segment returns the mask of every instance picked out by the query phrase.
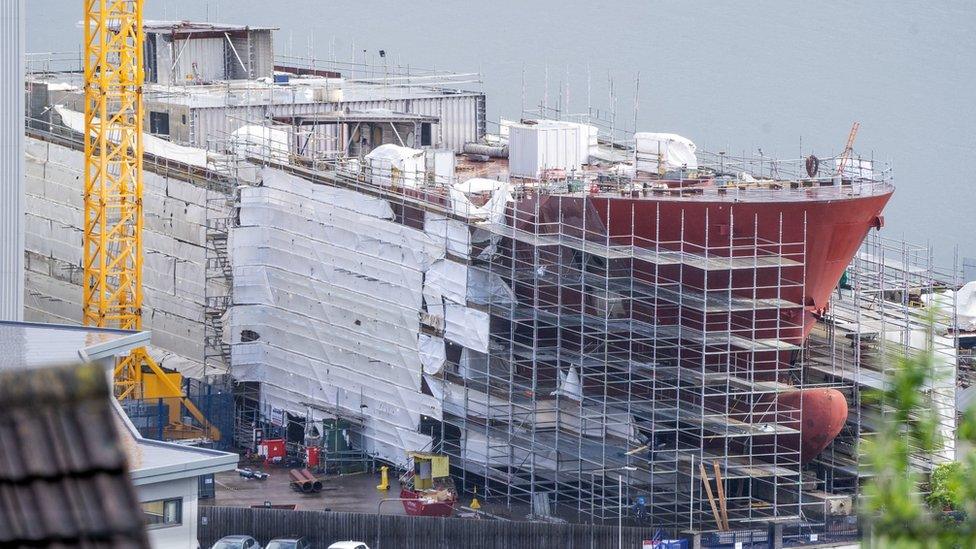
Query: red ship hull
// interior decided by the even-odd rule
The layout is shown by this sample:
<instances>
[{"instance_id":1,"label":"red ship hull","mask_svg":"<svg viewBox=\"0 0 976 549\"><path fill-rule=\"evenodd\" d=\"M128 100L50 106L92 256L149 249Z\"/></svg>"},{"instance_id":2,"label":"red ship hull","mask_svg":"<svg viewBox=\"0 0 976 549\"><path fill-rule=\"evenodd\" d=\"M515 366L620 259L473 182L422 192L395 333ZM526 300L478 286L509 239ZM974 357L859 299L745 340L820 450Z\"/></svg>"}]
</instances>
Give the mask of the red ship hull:
<instances>
[{"instance_id":1,"label":"red ship hull","mask_svg":"<svg viewBox=\"0 0 976 549\"><path fill-rule=\"evenodd\" d=\"M883 223L882 211L891 196L891 192L854 199L775 202L725 202L623 199L592 200L594 207L608 227L611 239L630 234L654 242L684 242L689 251L703 253L707 249L719 254L733 244L733 239L767 241L772 249L781 242L790 256L803 256L803 292L798 288L782 288L788 293L782 298L802 303L810 313L826 309L831 294L870 228L880 228ZM771 294L776 288L776 271L758 269L755 287L768 287ZM803 338L807 336L813 324L809 319L804 325ZM719 281L711 287L721 288L723 282ZM734 287L746 286L735 283Z\"/></svg>"},{"instance_id":2,"label":"red ship hull","mask_svg":"<svg viewBox=\"0 0 976 549\"><path fill-rule=\"evenodd\" d=\"M561 234L604 244L686 252L701 257L746 257L765 254L790 260L774 268L698 269L680 265L643 266L634 259L631 276L650 285L679 284L705 293L714 292L752 299L778 299L787 304L767 310L690 314L678 308L634 305L623 316L640 317L655 325L688 327L705 332L724 331L747 338L776 340L800 346L815 324L816 315L826 310L830 296L869 230L883 225L882 211L893 192L816 199L818 189L811 189L809 197L793 194L791 200L734 201L724 196L712 201L702 197L594 194L530 196L518 202L509 223L520 229L535 231L541 226L557 228ZM742 407L734 404L726 413L753 423L776 422L801 432L778 440L800 453L800 461L807 464L837 436L847 418L847 402L837 390L812 389L781 392ZM792 360L792 351L766 350L751 353L748 377L755 380L789 382L779 377ZM559 289L559 295L544 296L544 300L589 312L585 297L576 289ZM711 358L686 351L681 359L691 368L698 369ZM711 409L727 405L705 401L699 404ZM525 261L538 261L538 257L522 256ZM776 410L775 417L768 417L770 409Z\"/></svg>"}]
</instances>

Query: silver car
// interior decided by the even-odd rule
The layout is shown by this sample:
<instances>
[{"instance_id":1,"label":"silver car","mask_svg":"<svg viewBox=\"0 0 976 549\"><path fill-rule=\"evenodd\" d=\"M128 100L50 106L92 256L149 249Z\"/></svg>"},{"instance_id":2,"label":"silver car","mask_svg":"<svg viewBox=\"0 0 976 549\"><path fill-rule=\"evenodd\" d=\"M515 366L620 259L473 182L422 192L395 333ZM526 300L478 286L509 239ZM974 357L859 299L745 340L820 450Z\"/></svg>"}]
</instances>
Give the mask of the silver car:
<instances>
[{"instance_id":1,"label":"silver car","mask_svg":"<svg viewBox=\"0 0 976 549\"><path fill-rule=\"evenodd\" d=\"M261 545L253 537L245 535L232 535L223 537L211 546L211 549L262 549Z\"/></svg>"}]
</instances>

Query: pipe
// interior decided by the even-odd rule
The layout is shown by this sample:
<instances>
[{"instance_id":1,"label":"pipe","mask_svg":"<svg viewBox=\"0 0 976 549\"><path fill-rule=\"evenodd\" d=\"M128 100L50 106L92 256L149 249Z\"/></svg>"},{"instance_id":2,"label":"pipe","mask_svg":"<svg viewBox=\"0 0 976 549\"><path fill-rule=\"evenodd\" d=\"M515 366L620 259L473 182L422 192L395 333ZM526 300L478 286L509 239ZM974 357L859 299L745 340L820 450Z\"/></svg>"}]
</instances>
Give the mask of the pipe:
<instances>
[{"instance_id":1,"label":"pipe","mask_svg":"<svg viewBox=\"0 0 976 549\"><path fill-rule=\"evenodd\" d=\"M474 142L464 143L463 150L464 154L470 154L481 155L498 158L507 158L509 155L509 150L508 145L491 145Z\"/></svg>"},{"instance_id":2,"label":"pipe","mask_svg":"<svg viewBox=\"0 0 976 549\"><path fill-rule=\"evenodd\" d=\"M289 476L292 481L291 485L304 493L310 493L313 489L313 484L303 475L301 471L294 469L289 470Z\"/></svg>"},{"instance_id":3,"label":"pipe","mask_svg":"<svg viewBox=\"0 0 976 549\"><path fill-rule=\"evenodd\" d=\"M319 492L322 490L323 486L322 482L317 478L307 469L302 469L298 471L310 484L312 492Z\"/></svg>"}]
</instances>

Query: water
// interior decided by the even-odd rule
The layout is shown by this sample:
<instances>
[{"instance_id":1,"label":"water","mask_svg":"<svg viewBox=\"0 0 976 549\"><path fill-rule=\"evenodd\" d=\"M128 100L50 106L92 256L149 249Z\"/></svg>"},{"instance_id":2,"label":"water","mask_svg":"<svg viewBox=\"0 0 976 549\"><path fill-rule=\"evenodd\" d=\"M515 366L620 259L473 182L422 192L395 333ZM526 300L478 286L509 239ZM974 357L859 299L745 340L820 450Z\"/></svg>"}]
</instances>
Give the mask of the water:
<instances>
[{"instance_id":1,"label":"water","mask_svg":"<svg viewBox=\"0 0 976 549\"><path fill-rule=\"evenodd\" d=\"M524 97L531 108L547 95L550 106L562 102L570 113L609 107L609 82L613 82L619 126L634 127L634 81L640 73L638 127L645 131L672 131L689 137L705 148L788 157L810 154L830 155L842 150L852 121L861 122L856 150L893 163L897 190L885 213L887 235L934 246L937 262L951 267L957 245L961 256L976 257L976 198L973 173L976 159L976 2L961 0L934 3L755 0L751 2L634 2L605 7L596 2L495 0L488 2L373 0L277 0L146 0L146 18L195 19L280 27L276 42L278 52L349 60L351 56L376 62L380 48L404 65L484 72L490 119L519 117ZM28 0L28 51L77 51L81 45L81 0Z\"/></svg>"}]
</instances>

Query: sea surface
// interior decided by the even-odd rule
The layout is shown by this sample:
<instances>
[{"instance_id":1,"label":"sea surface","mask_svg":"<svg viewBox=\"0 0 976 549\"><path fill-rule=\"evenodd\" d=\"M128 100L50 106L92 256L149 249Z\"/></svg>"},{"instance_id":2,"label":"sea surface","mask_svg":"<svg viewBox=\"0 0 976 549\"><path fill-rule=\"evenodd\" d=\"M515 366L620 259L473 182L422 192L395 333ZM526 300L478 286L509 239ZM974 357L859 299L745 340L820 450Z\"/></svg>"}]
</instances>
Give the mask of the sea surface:
<instances>
[{"instance_id":1,"label":"sea surface","mask_svg":"<svg viewBox=\"0 0 976 549\"><path fill-rule=\"evenodd\" d=\"M524 108L561 105L565 112L615 114L618 127L681 133L705 149L791 158L809 154L832 155L842 150L853 120L861 123L855 151L892 164L897 190L885 213L885 235L933 247L936 263L950 268L961 257L976 258L976 4L973 0L856 2L832 0L681 1L624 2L495 0L482 2L377 0L146 0L146 18L203 20L280 27L275 44L279 53L316 58L379 62L379 50L385 50L387 63L483 74L483 84L470 84L487 92L489 119L518 118ZM28 0L28 51L80 51L81 0Z\"/></svg>"}]
</instances>

